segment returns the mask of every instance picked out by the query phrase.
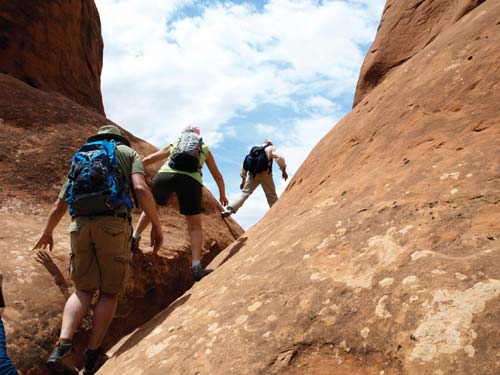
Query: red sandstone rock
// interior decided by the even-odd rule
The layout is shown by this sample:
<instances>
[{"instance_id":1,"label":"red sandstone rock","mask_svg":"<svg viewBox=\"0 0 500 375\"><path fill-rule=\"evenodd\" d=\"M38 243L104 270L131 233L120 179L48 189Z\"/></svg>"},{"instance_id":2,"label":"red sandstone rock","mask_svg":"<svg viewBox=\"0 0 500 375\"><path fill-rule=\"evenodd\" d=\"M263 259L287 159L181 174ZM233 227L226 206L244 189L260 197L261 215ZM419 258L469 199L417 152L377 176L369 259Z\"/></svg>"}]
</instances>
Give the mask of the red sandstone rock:
<instances>
[{"instance_id":1,"label":"red sandstone rock","mask_svg":"<svg viewBox=\"0 0 500 375\"><path fill-rule=\"evenodd\" d=\"M500 100L500 2L486 1L441 31L432 41L422 39L418 31L432 29L423 15L418 29L411 27L404 41L415 46L405 63L393 68L331 132L321 141L291 181L288 189L264 219L217 257L212 264L221 266L115 348L113 358L101 369L101 374L225 374L415 374L473 374L492 375L500 373L499 349L500 345L500 271L498 264L500 249L500 125L497 106ZM440 6L443 1L423 1L420 6ZM429 22L435 26L441 21L429 14ZM450 12L440 14L451 22ZM420 12L416 7L406 15Z\"/></svg>"},{"instance_id":2,"label":"red sandstone rock","mask_svg":"<svg viewBox=\"0 0 500 375\"><path fill-rule=\"evenodd\" d=\"M362 66L354 101L354 107L395 68L412 57L430 43L441 33L447 30L466 14L486 0L460 0L456 1L440 0L414 0L406 1L388 0L384 9L377 36L368 53Z\"/></svg>"},{"instance_id":3,"label":"red sandstone rock","mask_svg":"<svg viewBox=\"0 0 500 375\"><path fill-rule=\"evenodd\" d=\"M58 92L75 101L104 115L100 85L103 45L99 15L94 1L70 0L36 0L22 1L0 0L0 72L11 75L41 90Z\"/></svg>"},{"instance_id":4,"label":"red sandstone rock","mask_svg":"<svg viewBox=\"0 0 500 375\"><path fill-rule=\"evenodd\" d=\"M51 203L55 200L68 168L71 155L85 141L86 137L97 132L98 127L111 121L100 115L81 106L58 94L43 92L7 75L0 74L0 125L2 132L0 139L0 271L4 276L4 291L8 305L4 315L8 339L8 348L11 358L18 368L33 375L46 373L44 364L59 333L61 313L66 298L73 290L68 275L69 237L67 231L69 216L65 218L55 231L55 249L39 263L31 250L43 228ZM132 275L120 300L118 311L104 343L108 347L162 310L192 285L193 281L190 269L190 250L185 218L178 213L175 201L161 210L161 219L165 235L165 243L158 256L152 256L147 247L147 239L142 242L144 253L135 255L133 260ZM223 221L220 216L220 206L206 188L203 193L204 223L203 260L205 264L244 232L232 219ZM121 129L129 138L134 148L143 156L157 150L152 146ZM87 320L76 338L77 349L81 355L87 336L86 332L91 320Z\"/></svg>"}]
</instances>

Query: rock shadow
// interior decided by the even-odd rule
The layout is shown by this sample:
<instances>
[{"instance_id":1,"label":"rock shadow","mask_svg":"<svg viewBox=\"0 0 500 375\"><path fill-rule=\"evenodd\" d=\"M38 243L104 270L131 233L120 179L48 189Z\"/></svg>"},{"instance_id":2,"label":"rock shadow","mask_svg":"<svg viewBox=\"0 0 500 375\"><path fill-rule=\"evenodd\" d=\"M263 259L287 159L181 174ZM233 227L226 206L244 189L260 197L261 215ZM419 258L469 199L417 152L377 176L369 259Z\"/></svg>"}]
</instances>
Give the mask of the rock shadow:
<instances>
[{"instance_id":1,"label":"rock shadow","mask_svg":"<svg viewBox=\"0 0 500 375\"><path fill-rule=\"evenodd\" d=\"M39 251L36 255L36 261L44 266L47 270L52 276L56 284L65 298L68 299L70 295L69 290L69 286L64 276L59 268L54 262L50 254L44 251Z\"/></svg>"},{"instance_id":2,"label":"rock shadow","mask_svg":"<svg viewBox=\"0 0 500 375\"><path fill-rule=\"evenodd\" d=\"M229 260L232 257L240 251L247 241L248 238L246 237L240 237L237 241L231 248L231 249L224 259L222 260L218 266L219 267Z\"/></svg>"}]
</instances>

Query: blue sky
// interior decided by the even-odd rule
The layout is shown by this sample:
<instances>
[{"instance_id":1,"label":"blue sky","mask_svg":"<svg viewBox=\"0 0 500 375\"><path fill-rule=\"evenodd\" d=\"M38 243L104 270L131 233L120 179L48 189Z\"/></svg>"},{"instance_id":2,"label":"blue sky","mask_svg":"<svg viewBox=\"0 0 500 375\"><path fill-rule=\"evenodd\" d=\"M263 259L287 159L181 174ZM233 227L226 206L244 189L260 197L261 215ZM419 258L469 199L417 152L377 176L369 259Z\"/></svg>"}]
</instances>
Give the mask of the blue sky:
<instances>
[{"instance_id":1,"label":"blue sky","mask_svg":"<svg viewBox=\"0 0 500 375\"><path fill-rule=\"evenodd\" d=\"M200 126L205 141L210 147L225 180L228 200L235 198L239 191L239 172L242 160L251 146L270 138L285 157L291 177L315 145L350 109L357 79L364 56L374 38L385 0L300 1L296 0L245 1L187 0L95 0L100 13L105 47L102 86L105 109L108 117L136 135L159 147L169 144L188 123ZM263 193L258 189L234 217L246 229L259 220L268 209ZM217 198L219 193L206 167L203 181ZM279 194L286 188L275 167L275 179Z\"/></svg>"}]
</instances>

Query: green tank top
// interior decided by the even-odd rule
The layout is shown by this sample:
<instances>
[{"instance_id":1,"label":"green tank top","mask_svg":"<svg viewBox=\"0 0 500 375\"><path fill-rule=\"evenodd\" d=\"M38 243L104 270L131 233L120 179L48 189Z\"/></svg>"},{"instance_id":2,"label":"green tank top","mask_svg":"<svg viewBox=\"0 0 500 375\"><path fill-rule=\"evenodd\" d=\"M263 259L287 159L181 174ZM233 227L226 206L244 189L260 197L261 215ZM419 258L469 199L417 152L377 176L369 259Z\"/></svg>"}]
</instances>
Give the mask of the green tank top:
<instances>
[{"instance_id":1,"label":"green tank top","mask_svg":"<svg viewBox=\"0 0 500 375\"><path fill-rule=\"evenodd\" d=\"M202 176L201 172L190 172L182 171L171 168L168 164L170 157L167 160L159 170L159 173L163 172L166 173L174 173L183 174L189 176L193 178L201 184L203 184L202 180ZM209 151L209 147L204 143L202 146L202 152L200 156L200 170L202 169ZM171 150L174 146L172 143L170 147Z\"/></svg>"}]
</instances>

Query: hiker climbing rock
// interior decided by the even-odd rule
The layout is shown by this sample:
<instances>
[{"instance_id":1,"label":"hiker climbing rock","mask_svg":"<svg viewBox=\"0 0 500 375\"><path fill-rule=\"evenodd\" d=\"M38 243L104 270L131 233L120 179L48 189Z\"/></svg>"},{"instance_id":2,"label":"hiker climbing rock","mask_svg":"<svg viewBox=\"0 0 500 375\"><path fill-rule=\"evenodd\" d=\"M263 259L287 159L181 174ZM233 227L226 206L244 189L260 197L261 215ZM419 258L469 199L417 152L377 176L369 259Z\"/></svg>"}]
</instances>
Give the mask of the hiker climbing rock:
<instances>
[{"instance_id":1,"label":"hiker climbing rock","mask_svg":"<svg viewBox=\"0 0 500 375\"><path fill-rule=\"evenodd\" d=\"M175 144L171 144L143 159L144 166L167 159L153 180L152 190L156 203L161 206L166 205L171 194L176 193L180 207L180 213L186 216L191 245L192 265L192 273L195 281L199 281L213 270L203 268L201 264L202 229L202 168L205 162L218 187L220 196L219 201L224 207L228 203L226 198L224 180L208 147L203 141L198 127L190 125L185 128ZM139 247L140 235L150 222L144 213L140 218L132 240L132 250L136 251Z\"/></svg>"},{"instance_id":2,"label":"hiker climbing rock","mask_svg":"<svg viewBox=\"0 0 500 375\"><path fill-rule=\"evenodd\" d=\"M230 203L222 213L222 217L225 218L238 211L238 210L259 185L261 184L270 208L278 199L272 173L272 164L274 159L281 170L282 179L286 181L288 177L285 160L274 146L271 140L266 140L262 145L252 147L248 155L244 158L242 169L240 174L242 179L240 186L241 192L238 198L234 201Z\"/></svg>"},{"instance_id":3,"label":"hiker climbing rock","mask_svg":"<svg viewBox=\"0 0 500 375\"><path fill-rule=\"evenodd\" d=\"M0 375L18 375L18 372L12 363L7 355L6 346L6 339L4 327L3 323L2 318L3 311L5 307L5 303L2 291L3 276L0 272Z\"/></svg>"},{"instance_id":4,"label":"hiker climbing rock","mask_svg":"<svg viewBox=\"0 0 500 375\"><path fill-rule=\"evenodd\" d=\"M131 148L128 139L122 136L118 128L112 125L107 125L100 128L97 134L88 138L88 142L79 149L72 158L70 170L52 210L49 214L45 228L34 249L53 247L53 231L68 209L72 217L69 229L71 238L70 265L70 274L76 290L68 299L64 309L60 337L57 344L47 362L48 367L54 372L60 374L77 374L72 343L73 336L90 307L95 291L99 290L99 296L94 308L91 334L85 356L83 373L87 375L95 373L107 358L101 344L115 313L118 293L122 290L129 270L132 255L130 251L132 194L132 189L139 204L153 225L151 238L155 251L162 245L163 236L154 200L145 180L145 172L140 158L136 151Z\"/></svg>"}]
</instances>

